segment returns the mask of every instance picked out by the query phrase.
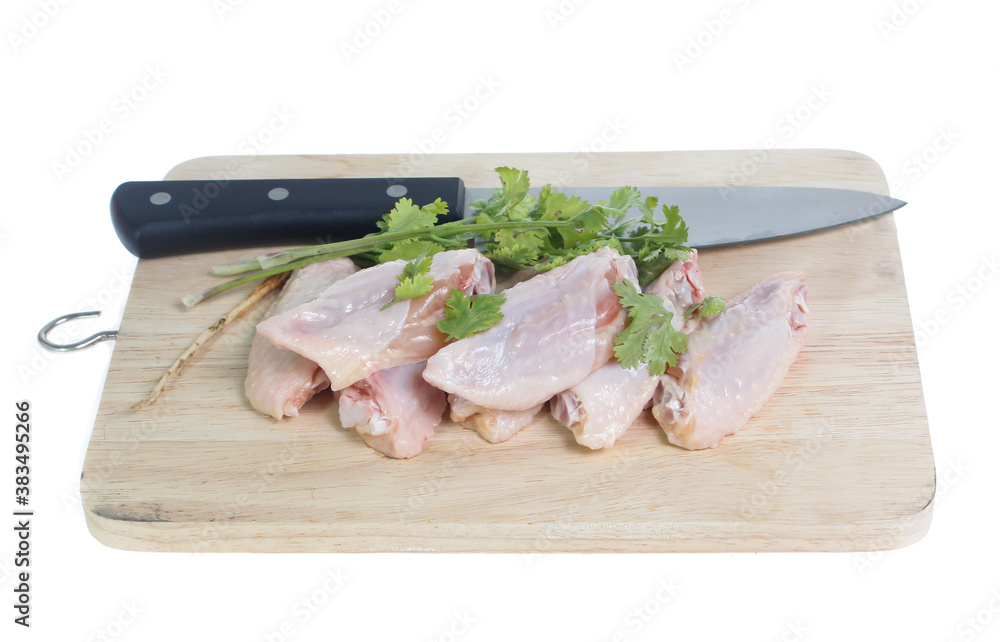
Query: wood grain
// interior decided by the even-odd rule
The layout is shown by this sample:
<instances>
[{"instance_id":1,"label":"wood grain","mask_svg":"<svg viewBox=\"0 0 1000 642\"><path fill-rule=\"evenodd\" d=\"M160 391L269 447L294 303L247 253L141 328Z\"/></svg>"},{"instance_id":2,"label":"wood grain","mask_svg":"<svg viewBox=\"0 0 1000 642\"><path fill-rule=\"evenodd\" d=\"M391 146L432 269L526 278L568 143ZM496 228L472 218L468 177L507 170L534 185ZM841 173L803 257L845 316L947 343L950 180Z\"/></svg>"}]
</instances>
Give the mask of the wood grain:
<instances>
[{"instance_id":1,"label":"wood grain","mask_svg":"<svg viewBox=\"0 0 1000 642\"><path fill-rule=\"evenodd\" d=\"M298 419L279 422L253 412L241 392L248 350L258 311L237 323L196 358L151 409L130 410L192 338L246 294L236 290L186 311L178 297L213 282L208 266L256 254L253 250L139 261L82 474L81 489L90 531L104 544L124 549L170 551L501 551L530 553L553 551L836 551L898 548L918 540L930 526L935 474L893 216L872 221L787 239L702 251L701 264L709 292L726 296L783 269L805 271L810 288L808 343L773 401L742 432L711 451L689 452L670 446L648 413L611 450L592 452L574 443L569 432L545 416L506 444L492 445L454 424L445 423L420 457L405 461L388 460L368 448L356 434L341 427L329 392L313 400ZM171 170L168 179L459 175L471 186L494 186L493 166L509 165L530 169L534 183L673 185L761 184L843 187L888 193L884 174L872 159L852 152L825 150L717 152L609 153L588 158L567 154L216 157L191 160Z\"/></svg>"}]
</instances>

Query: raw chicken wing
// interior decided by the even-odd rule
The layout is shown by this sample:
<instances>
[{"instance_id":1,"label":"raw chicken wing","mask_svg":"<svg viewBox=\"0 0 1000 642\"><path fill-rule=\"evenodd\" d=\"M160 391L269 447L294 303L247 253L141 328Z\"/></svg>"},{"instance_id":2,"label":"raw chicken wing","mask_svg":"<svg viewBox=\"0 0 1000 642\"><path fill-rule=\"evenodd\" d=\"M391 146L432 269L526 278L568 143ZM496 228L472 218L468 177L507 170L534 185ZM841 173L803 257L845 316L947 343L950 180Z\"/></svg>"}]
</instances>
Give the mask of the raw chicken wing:
<instances>
[{"instance_id":1,"label":"raw chicken wing","mask_svg":"<svg viewBox=\"0 0 1000 642\"><path fill-rule=\"evenodd\" d=\"M654 395L653 413L671 443L689 449L714 448L725 437L739 431L764 405L778 388L805 341L807 308L805 298L808 290L801 273L782 273L766 279L731 299L722 313L704 321L690 337L687 350L681 357L677 368L670 369Z\"/></svg>"},{"instance_id":2,"label":"raw chicken wing","mask_svg":"<svg viewBox=\"0 0 1000 642\"><path fill-rule=\"evenodd\" d=\"M471 295L494 291L493 264L475 249L442 252L434 255L430 272L434 279L432 291L423 297L400 301L382 310L393 299L398 277L406 261L393 261L362 270L328 288L315 300L264 321L258 327L258 331L278 346L295 352L317 363L330 379L332 389L340 390L386 368L424 361L444 345L445 337L435 326L443 314L445 301L453 287Z\"/></svg>"},{"instance_id":3,"label":"raw chicken wing","mask_svg":"<svg viewBox=\"0 0 1000 642\"><path fill-rule=\"evenodd\" d=\"M632 259L608 248L602 248L595 252L578 257L566 264L505 290L506 300L501 309L504 318L492 328L446 346L429 359L424 378L433 385L478 406L495 410L526 411L544 403L553 395L577 384L611 358L614 338L624 325L625 314L611 285L626 279L636 282L636 269Z\"/></svg>"},{"instance_id":4,"label":"raw chicken wing","mask_svg":"<svg viewBox=\"0 0 1000 642\"><path fill-rule=\"evenodd\" d=\"M650 374L645 364L626 370L615 360L611 360L574 387L558 394L550 400L550 408L554 418L572 431L578 443L592 449L610 447L636 420L650 401L659 382L659 377ZM674 262L652 283L645 289L645 293L659 296L663 299L665 308L673 312L672 325L678 331L690 332L697 324L697 319L684 319L683 312L704 300L702 275L697 263L697 251L693 250L686 260Z\"/></svg>"},{"instance_id":5,"label":"raw chicken wing","mask_svg":"<svg viewBox=\"0 0 1000 642\"><path fill-rule=\"evenodd\" d=\"M281 419L285 416L296 417L300 407L315 394L329 386L329 380L320 367L314 362L291 351L278 348L259 333L254 336L248 361L248 369L245 384L245 393L252 406L262 413ZM314 299L329 286L357 271L351 259L339 258L308 265L294 270L292 274L265 315L264 319L280 314Z\"/></svg>"},{"instance_id":6,"label":"raw chicken wing","mask_svg":"<svg viewBox=\"0 0 1000 642\"><path fill-rule=\"evenodd\" d=\"M533 421L534 417L540 412L545 404L540 404L528 409L519 411L503 410L495 410L476 405L460 397L453 395L448 395L451 419L468 429L477 431L485 440L491 443L500 443L508 440Z\"/></svg>"},{"instance_id":7,"label":"raw chicken wing","mask_svg":"<svg viewBox=\"0 0 1000 642\"><path fill-rule=\"evenodd\" d=\"M392 458L409 458L421 453L425 439L430 437L441 421L447 404L445 393L434 388L422 378L425 361L381 370L343 390L339 398L339 415L343 427L354 427L370 447Z\"/></svg>"}]
</instances>

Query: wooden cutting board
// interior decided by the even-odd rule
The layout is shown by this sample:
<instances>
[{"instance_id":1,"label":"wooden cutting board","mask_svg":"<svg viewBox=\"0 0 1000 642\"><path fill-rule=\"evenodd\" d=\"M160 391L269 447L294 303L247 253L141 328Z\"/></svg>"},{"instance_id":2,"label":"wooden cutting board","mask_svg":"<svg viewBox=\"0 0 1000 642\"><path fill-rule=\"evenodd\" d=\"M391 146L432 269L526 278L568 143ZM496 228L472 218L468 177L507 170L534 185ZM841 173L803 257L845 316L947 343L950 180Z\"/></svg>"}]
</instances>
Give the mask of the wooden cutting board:
<instances>
[{"instance_id":1,"label":"wooden cutting board","mask_svg":"<svg viewBox=\"0 0 1000 642\"><path fill-rule=\"evenodd\" d=\"M785 270L805 271L809 287L808 343L776 396L746 428L714 450L690 452L671 446L648 413L610 450L592 452L575 444L569 432L546 415L505 444L493 445L455 424L445 423L420 457L399 462L376 454L352 431L341 427L329 392L311 401L299 418L279 422L252 411L242 393L249 343L261 309L230 329L192 362L154 407L130 410L188 343L247 293L230 292L189 311L180 306L179 296L215 283L208 266L257 254L252 250L139 261L80 481L90 531L104 544L124 549L168 551L502 551L530 553L552 551L829 551L893 549L916 541L929 529L935 473L893 216L888 215L866 223L785 239L701 252L700 259L708 292L728 297L768 275ZM772 151L575 154L392 155L221 157L193 159L171 170L168 179L455 175L471 186L496 186L494 167L505 164L529 170L535 185L700 185L743 184L845 187L888 194L884 174L872 159L853 152L824 150Z\"/></svg>"}]
</instances>

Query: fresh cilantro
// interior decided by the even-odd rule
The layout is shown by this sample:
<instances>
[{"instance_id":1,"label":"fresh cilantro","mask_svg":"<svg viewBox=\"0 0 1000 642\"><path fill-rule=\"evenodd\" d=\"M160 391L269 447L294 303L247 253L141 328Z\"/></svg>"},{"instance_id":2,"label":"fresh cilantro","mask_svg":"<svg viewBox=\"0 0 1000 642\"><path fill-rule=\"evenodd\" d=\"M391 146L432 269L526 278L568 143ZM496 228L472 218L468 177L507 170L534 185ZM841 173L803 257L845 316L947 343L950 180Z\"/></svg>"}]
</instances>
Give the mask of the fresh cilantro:
<instances>
[{"instance_id":1,"label":"fresh cilantro","mask_svg":"<svg viewBox=\"0 0 1000 642\"><path fill-rule=\"evenodd\" d=\"M538 248L530 244L523 245L515 243L510 244L504 244L490 249L486 252L486 256L494 262L515 270L527 269L533 266L538 260L540 253Z\"/></svg>"},{"instance_id":2,"label":"fresh cilantro","mask_svg":"<svg viewBox=\"0 0 1000 642\"><path fill-rule=\"evenodd\" d=\"M653 244L648 244L631 254L636 263L640 284L644 287L649 285L666 269L675 261L687 259L691 250L685 247L661 246Z\"/></svg>"},{"instance_id":3,"label":"fresh cilantro","mask_svg":"<svg viewBox=\"0 0 1000 642\"><path fill-rule=\"evenodd\" d=\"M655 222L655 211L658 204L658 198L651 196L638 204L638 208L643 215L643 220L649 223Z\"/></svg>"},{"instance_id":4,"label":"fresh cilantro","mask_svg":"<svg viewBox=\"0 0 1000 642\"><path fill-rule=\"evenodd\" d=\"M688 335L673 328L670 322L672 315L668 314L667 318L658 326L648 332L644 345L643 359L647 362L649 372L654 375L661 375L665 373L667 368L676 366L680 355L686 351L688 342Z\"/></svg>"},{"instance_id":5,"label":"fresh cilantro","mask_svg":"<svg viewBox=\"0 0 1000 642\"><path fill-rule=\"evenodd\" d=\"M517 230L500 229L483 233L486 254L499 264L512 269L534 268L546 271L602 247L611 247L635 259L639 272L641 285L648 285L673 261L687 257L689 249L684 246L688 232L677 206L663 206L659 215L656 210L659 204L655 197L643 198L637 188L628 185L612 192L607 201L592 204L554 189L548 184L542 187L536 198L528 195L529 180L526 172L504 167L496 169L503 185L487 200L473 203L477 223L486 225L521 221L525 228ZM542 229L530 227L532 221L561 223L556 228ZM629 218L629 211L637 210L640 216Z\"/></svg>"},{"instance_id":6,"label":"fresh cilantro","mask_svg":"<svg viewBox=\"0 0 1000 642\"><path fill-rule=\"evenodd\" d=\"M606 203L602 202L598 204L598 209L600 209L608 221L613 221L616 225L624 222L627 214L633 207L641 207L645 204L637 187L630 186L626 186L618 189L613 192ZM651 197L655 202L655 197Z\"/></svg>"},{"instance_id":7,"label":"fresh cilantro","mask_svg":"<svg viewBox=\"0 0 1000 642\"><path fill-rule=\"evenodd\" d=\"M393 244L379 254L378 257L380 263L389 262L395 260L402 260L411 261L423 256L430 256L446 249L440 244L430 240L408 239Z\"/></svg>"},{"instance_id":8,"label":"fresh cilantro","mask_svg":"<svg viewBox=\"0 0 1000 642\"><path fill-rule=\"evenodd\" d=\"M527 269L533 266L550 247L548 230L543 229L499 229L492 233L488 232L482 235L488 239L484 252L488 258L505 267L515 270ZM525 206L537 203L532 199L529 203L522 202Z\"/></svg>"},{"instance_id":9,"label":"fresh cilantro","mask_svg":"<svg viewBox=\"0 0 1000 642\"><path fill-rule=\"evenodd\" d=\"M673 261L686 259L690 251L685 245L688 237L688 228L680 215L678 205L662 206L662 218L656 216L655 210L658 203L656 197L650 197L637 204L642 215L640 223L634 227L629 238L625 241L626 253L633 257L638 269L640 285L644 287L654 281Z\"/></svg>"},{"instance_id":10,"label":"fresh cilantro","mask_svg":"<svg viewBox=\"0 0 1000 642\"><path fill-rule=\"evenodd\" d=\"M478 247L499 266L515 270L533 268L542 273L605 246L633 258L638 269L640 286L648 285L675 260L686 258L690 250L685 246L689 231L676 206L658 204L656 197L643 198L636 187L626 186L612 192L606 202L590 203L544 185L535 196L529 194L530 182L528 171L500 166L496 170L502 185L487 199L471 203L475 217L438 224L438 217L448 212L448 204L439 199L420 208L404 197L378 223L379 231L362 238L266 254L252 260L216 267L216 274L248 274L207 290L191 300L195 303L236 286L318 261L346 257L382 263L394 260L414 261L447 250L462 248L479 238ZM427 280L416 273L398 286L400 293L422 292Z\"/></svg>"},{"instance_id":11,"label":"fresh cilantro","mask_svg":"<svg viewBox=\"0 0 1000 642\"><path fill-rule=\"evenodd\" d=\"M589 242L582 243L570 251L562 251L550 257L547 261L538 263L534 267L540 273L546 272L563 265L576 258L596 251L602 247L611 247L620 251L620 245L618 245L614 239L597 239Z\"/></svg>"},{"instance_id":12,"label":"fresh cilantro","mask_svg":"<svg viewBox=\"0 0 1000 642\"><path fill-rule=\"evenodd\" d=\"M444 317L437 324L438 329L446 335L446 342L462 339L492 327L502 319L501 307L505 300L505 294L481 294L469 296L459 289L452 289L446 301Z\"/></svg>"},{"instance_id":13,"label":"fresh cilantro","mask_svg":"<svg viewBox=\"0 0 1000 642\"><path fill-rule=\"evenodd\" d=\"M398 275L394 298L381 309L385 309L399 301L417 298L427 294L433 289L433 276L429 273L432 262L431 256L421 255L405 265L402 272Z\"/></svg>"},{"instance_id":14,"label":"fresh cilantro","mask_svg":"<svg viewBox=\"0 0 1000 642\"><path fill-rule=\"evenodd\" d=\"M639 293L634 284L629 281L621 281L613 286L623 308L628 313L628 324L614 339L614 354L623 368L630 369L645 363L651 375L663 375L668 367L676 366L680 355L686 351L688 339L687 335L673 329L671 322L674 314L665 308L663 299L658 296Z\"/></svg>"},{"instance_id":15,"label":"fresh cilantro","mask_svg":"<svg viewBox=\"0 0 1000 642\"><path fill-rule=\"evenodd\" d=\"M436 224L438 215L447 213L448 209L447 203L439 199L421 208L415 205L410 198L401 198L396 204L394 208L376 224L384 232L402 232L420 229L429 229Z\"/></svg>"},{"instance_id":16,"label":"fresh cilantro","mask_svg":"<svg viewBox=\"0 0 1000 642\"><path fill-rule=\"evenodd\" d=\"M675 205L669 206L665 205L661 208L664 215L663 221L650 217L644 217L644 222L648 223L650 227L644 233L646 243L657 243L665 245L682 245L687 242L688 234L687 225L679 213L679 206Z\"/></svg>"},{"instance_id":17,"label":"fresh cilantro","mask_svg":"<svg viewBox=\"0 0 1000 642\"><path fill-rule=\"evenodd\" d=\"M496 222L502 220L520 220L526 217L531 207L535 204L535 200L527 195L530 183L528 172L506 167L497 167L496 171L501 181L501 188L495 190L493 196L489 200L473 202L472 206L479 212L478 217L479 222Z\"/></svg>"},{"instance_id":18,"label":"fresh cilantro","mask_svg":"<svg viewBox=\"0 0 1000 642\"><path fill-rule=\"evenodd\" d=\"M429 236L437 223L438 216L448 213L448 204L439 198L433 202L422 207L416 206L411 199L401 198L392 210L377 223L379 229L384 233L406 233L426 230ZM399 259L412 260L420 256L429 256L437 252L453 248L455 244L443 244L427 239L412 238L385 244L378 245L378 262L383 263Z\"/></svg>"},{"instance_id":19,"label":"fresh cilantro","mask_svg":"<svg viewBox=\"0 0 1000 642\"><path fill-rule=\"evenodd\" d=\"M529 175L527 171L505 167L501 167L496 169L501 181L504 200L508 202L517 202L523 199L526 195L530 185Z\"/></svg>"},{"instance_id":20,"label":"fresh cilantro","mask_svg":"<svg viewBox=\"0 0 1000 642\"><path fill-rule=\"evenodd\" d=\"M725 299L715 296L708 296L700 303L689 308L684 314L685 318L690 318L694 316L698 319L703 319L717 315L725 309Z\"/></svg>"}]
</instances>

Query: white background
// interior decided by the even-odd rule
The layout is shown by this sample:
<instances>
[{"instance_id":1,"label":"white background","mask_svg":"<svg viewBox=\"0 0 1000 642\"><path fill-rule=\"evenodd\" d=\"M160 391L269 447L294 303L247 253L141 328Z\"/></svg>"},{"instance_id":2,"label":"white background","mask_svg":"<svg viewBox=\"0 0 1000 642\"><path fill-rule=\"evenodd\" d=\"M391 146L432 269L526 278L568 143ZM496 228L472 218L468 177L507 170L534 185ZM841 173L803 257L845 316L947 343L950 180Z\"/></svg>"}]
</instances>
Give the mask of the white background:
<instances>
[{"instance_id":1,"label":"white background","mask_svg":"<svg viewBox=\"0 0 1000 642\"><path fill-rule=\"evenodd\" d=\"M291 639L497 640L518 639L612 640L618 631L629 639L824 640L988 640L1000 637L998 526L997 291L996 149L1000 55L995 45L1000 6L992 2L870 0L812 3L785 0L673 3L596 0L490 3L400 0L387 25L354 53L344 49L375 15L387 16L388 0L347 3L187 0L167 3L6 0L0 20L3 134L0 269L6 283L2 318L4 435L13 433L13 400L30 398L34 409L33 509L33 628L14 627L12 609L3 606L3 639L84 640L273 639L284 622L295 626ZM33 335L47 319L97 303L106 316L81 330L117 327L135 260L119 244L109 221L108 197L120 181L155 179L190 157L239 153L271 126L264 153L407 153L439 126L448 133L438 152L576 151L597 146L608 118L623 126L605 145L613 151L756 148L770 137L786 148L830 147L862 151L879 162L907 206L897 221L939 477L934 523L925 540L900 551L882 554L647 555L562 555L527 561L520 555L203 555L126 553L104 547L89 536L78 501L79 475L112 344L58 357L40 352ZM12 530L0 537L0 605L12 600ZM483 78L499 84L467 117L456 119L452 106L472 95ZM12 456L2 455L0 494L11 491ZM663 607L655 601L661 579L680 588ZM301 600L314 594L326 602L304 622ZM334 593L322 589L328 570L348 577ZM108 133L88 148L86 132L105 120ZM286 126L273 119L275 109L292 115ZM133 92L142 98L130 106L119 96Z\"/></svg>"}]
</instances>

